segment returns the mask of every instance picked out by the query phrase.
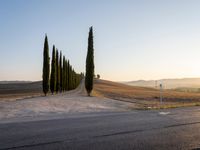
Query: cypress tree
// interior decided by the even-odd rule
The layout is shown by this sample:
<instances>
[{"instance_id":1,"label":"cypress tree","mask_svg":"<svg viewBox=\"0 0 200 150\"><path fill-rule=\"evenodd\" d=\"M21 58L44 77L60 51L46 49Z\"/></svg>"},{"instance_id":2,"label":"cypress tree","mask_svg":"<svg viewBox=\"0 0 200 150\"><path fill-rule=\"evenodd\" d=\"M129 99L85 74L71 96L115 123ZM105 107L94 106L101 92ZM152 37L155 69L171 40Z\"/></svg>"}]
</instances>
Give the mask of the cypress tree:
<instances>
[{"instance_id":1,"label":"cypress tree","mask_svg":"<svg viewBox=\"0 0 200 150\"><path fill-rule=\"evenodd\" d=\"M68 90L70 90L70 80L69 82L70 78L70 63L68 59L67 66L67 74L68 86Z\"/></svg>"},{"instance_id":2,"label":"cypress tree","mask_svg":"<svg viewBox=\"0 0 200 150\"><path fill-rule=\"evenodd\" d=\"M62 82L63 84L62 79L62 68L63 70L62 63L62 52L60 50L60 61L59 59L60 67L60 92L62 92Z\"/></svg>"},{"instance_id":3,"label":"cypress tree","mask_svg":"<svg viewBox=\"0 0 200 150\"><path fill-rule=\"evenodd\" d=\"M74 85L73 80L74 80L73 75L73 68L71 68L71 89L74 89L73 83Z\"/></svg>"},{"instance_id":4,"label":"cypress tree","mask_svg":"<svg viewBox=\"0 0 200 150\"><path fill-rule=\"evenodd\" d=\"M72 88L75 89L75 73L73 68L72 71Z\"/></svg>"},{"instance_id":5,"label":"cypress tree","mask_svg":"<svg viewBox=\"0 0 200 150\"><path fill-rule=\"evenodd\" d=\"M62 90L65 91L65 87L66 89L65 84L65 79L66 81L65 76L65 68L66 70L65 65L65 56L63 56L63 66L62 75L63 73L62 78L63 78L62 81L63 82L62 85L63 85Z\"/></svg>"},{"instance_id":6,"label":"cypress tree","mask_svg":"<svg viewBox=\"0 0 200 150\"><path fill-rule=\"evenodd\" d=\"M67 91L67 60L65 60L65 91Z\"/></svg>"},{"instance_id":7,"label":"cypress tree","mask_svg":"<svg viewBox=\"0 0 200 150\"><path fill-rule=\"evenodd\" d=\"M72 74L71 65L69 63L69 90L72 90Z\"/></svg>"},{"instance_id":8,"label":"cypress tree","mask_svg":"<svg viewBox=\"0 0 200 150\"><path fill-rule=\"evenodd\" d=\"M93 84L94 70L94 55L93 40L93 29L94 28L90 27L88 39L88 48L86 60L86 70L85 83L85 87L88 95L89 97L91 93L93 88Z\"/></svg>"},{"instance_id":9,"label":"cypress tree","mask_svg":"<svg viewBox=\"0 0 200 150\"><path fill-rule=\"evenodd\" d=\"M76 87L76 75L74 69L73 70L73 89L77 88Z\"/></svg>"},{"instance_id":10,"label":"cypress tree","mask_svg":"<svg viewBox=\"0 0 200 150\"><path fill-rule=\"evenodd\" d=\"M68 60L66 60L66 90L69 90L68 79Z\"/></svg>"},{"instance_id":11,"label":"cypress tree","mask_svg":"<svg viewBox=\"0 0 200 150\"><path fill-rule=\"evenodd\" d=\"M56 90L56 60L55 51L55 47L53 44L52 58L51 67L51 71L50 84L50 88L52 95Z\"/></svg>"},{"instance_id":12,"label":"cypress tree","mask_svg":"<svg viewBox=\"0 0 200 150\"><path fill-rule=\"evenodd\" d=\"M73 77L72 66L70 64L70 88L72 91L73 87Z\"/></svg>"},{"instance_id":13,"label":"cypress tree","mask_svg":"<svg viewBox=\"0 0 200 150\"><path fill-rule=\"evenodd\" d=\"M56 81L57 79L56 84L56 92L57 94L60 89L60 71L59 58L59 53L57 49L56 51Z\"/></svg>"},{"instance_id":14,"label":"cypress tree","mask_svg":"<svg viewBox=\"0 0 200 150\"><path fill-rule=\"evenodd\" d=\"M44 43L43 56L43 76L42 74L43 80L43 91L46 97L47 92L48 94L49 88L49 68L50 68L49 64L50 66L49 61L49 52L48 39L46 34Z\"/></svg>"}]
</instances>

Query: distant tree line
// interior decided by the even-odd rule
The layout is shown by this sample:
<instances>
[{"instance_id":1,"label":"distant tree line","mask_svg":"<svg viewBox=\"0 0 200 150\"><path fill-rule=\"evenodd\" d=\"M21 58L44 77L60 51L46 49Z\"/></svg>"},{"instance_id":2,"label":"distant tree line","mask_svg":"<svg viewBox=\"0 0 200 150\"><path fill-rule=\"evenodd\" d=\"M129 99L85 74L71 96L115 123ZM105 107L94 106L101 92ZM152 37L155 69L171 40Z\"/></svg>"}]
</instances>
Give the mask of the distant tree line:
<instances>
[{"instance_id":1,"label":"distant tree line","mask_svg":"<svg viewBox=\"0 0 200 150\"><path fill-rule=\"evenodd\" d=\"M80 83L83 77L83 73L79 74L75 72L75 71L70 63L70 62L64 55L63 56L61 50L59 53L58 49L55 48L55 45L53 45L52 55L51 64L51 68L50 66L49 48L47 35L46 34L44 43L43 60L43 91L45 95L49 92L49 88L52 94L67 91L72 90L76 88Z\"/></svg>"}]
</instances>

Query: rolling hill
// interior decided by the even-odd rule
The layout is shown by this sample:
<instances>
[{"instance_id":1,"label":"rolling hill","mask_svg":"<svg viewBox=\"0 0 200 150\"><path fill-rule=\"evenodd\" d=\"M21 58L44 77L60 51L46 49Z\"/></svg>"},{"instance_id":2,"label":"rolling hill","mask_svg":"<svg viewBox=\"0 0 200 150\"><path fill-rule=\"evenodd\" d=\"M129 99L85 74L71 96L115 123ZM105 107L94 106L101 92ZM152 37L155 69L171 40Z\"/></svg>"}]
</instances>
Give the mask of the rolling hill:
<instances>
[{"instance_id":1,"label":"rolling hill","mask_svg":"<svg viewBox=\"0 0 200 150\"><path fill-rule=\"evenodd\" d=\"M126 85L121 83L114 82L103 80L96 80L95 83L94 89L98 92L107 97L112 98L125 98L129 99L148 100L159 100L160 92L160 90L158 89L153 88L149 87L133 86ZM167 101L184 100L182 101L200 100L200 93L185 92L181 92L173 90L168 89L164 89L162 93L165 100Z\"/></svg>"},{"instance_id":2,"label":"rolling hill","mask_svg":"<svg viewBox=\"0 0 200 150\"><path fill-rule=\"evenodd\" d=\"M141 107L151 106L153 107L160 104L160 93L159 89L154 88L150 87L134 86L132 86L116 82L111 82L111 81L95 79L94 81L94 85L93 96L100 97L105 97L110 98L116 100L129 102L133 103L137 103L138 104L143 106ZM18 83L0 84L0 100L12 100L21 99L38 96L42 96L43 95L42 90L42 83L43 82L39 81L38 82L24 83ZM198 92L192 92L178 91L170 89L164 89L162 94L163 96L163 102L168 105L175 105L179 104L184 105L189 103L193 103L193 105L196 105L196 103L200 103L200 93Z\"/></svg>"},{"instance_id":3,"label":"rolling hill","mask_svg":"<svg viewBox=\"0 0 200 150\"><path fill-rule=\"evenodd\" d=\"M136 81L122 82L125 84L133 86L150 87L159 87L159 84L162 83L165 89L169 89L184 88L200 88L200 78L183 78L181 79L169 79L153 80L140 80Z\"/></svg>"}]
</instances>

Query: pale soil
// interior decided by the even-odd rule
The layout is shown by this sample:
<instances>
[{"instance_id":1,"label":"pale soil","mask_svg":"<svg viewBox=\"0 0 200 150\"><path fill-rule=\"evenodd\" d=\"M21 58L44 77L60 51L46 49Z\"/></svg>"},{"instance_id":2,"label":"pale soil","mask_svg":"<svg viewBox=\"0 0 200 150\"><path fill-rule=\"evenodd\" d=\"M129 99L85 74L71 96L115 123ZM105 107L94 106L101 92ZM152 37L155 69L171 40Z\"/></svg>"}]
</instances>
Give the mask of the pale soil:
<instances>
[{"instance_id":1,"label":"pale soil","mask_svg":"<svg viewBox=\"0 0 200 150\"><path fill-rule=\"evenodd\" d=\"M134 107L134 104L113 100L108 98L96 97L95 96L91 97L86 96L84 88L84 84L82 83L76 90L70 91L63 94L51 95L49 95L45 97L37 97L12 101L0 101L0 123L8 122L37 120L63 116L68 115L88 113L102 112L125 111L130 110L130 107Z\"/></svg>"}]
</instances>

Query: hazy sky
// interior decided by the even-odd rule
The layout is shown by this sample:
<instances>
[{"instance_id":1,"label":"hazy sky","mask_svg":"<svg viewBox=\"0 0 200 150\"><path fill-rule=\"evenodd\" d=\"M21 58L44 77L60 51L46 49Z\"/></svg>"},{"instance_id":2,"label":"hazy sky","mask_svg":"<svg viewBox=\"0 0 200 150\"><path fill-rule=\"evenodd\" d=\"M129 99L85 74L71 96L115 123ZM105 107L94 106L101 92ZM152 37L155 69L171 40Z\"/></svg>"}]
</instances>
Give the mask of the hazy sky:
<instances>
[{"instance_id":1,"label":"hazy sky","mask_svg":"<svg viewBox=\"0 0 200 150\"><path fill-rule=\"evenodd\" d=\"M55 44L58 49L62 51L71 62L77 72L85 71L85 61L87 46L88 31L90 26L94 27L95 66L95 72L100 74L102 78L117 81L144 79L177 78L188 77L200 77L200 0L0 0L0 80L41 80L42 74L42 61L43 45L45 33L48 35L50 50L50 55L52 50L52 45Z\"/></svg>"}]
</instances>

